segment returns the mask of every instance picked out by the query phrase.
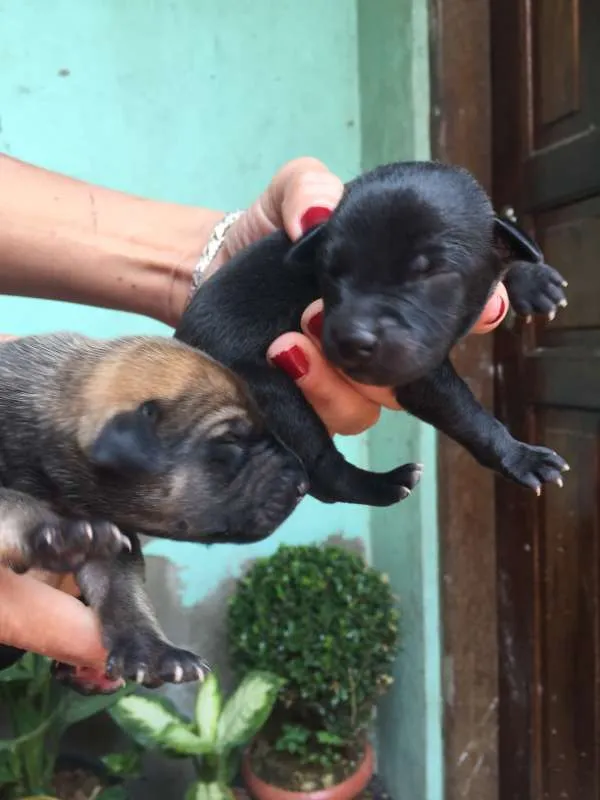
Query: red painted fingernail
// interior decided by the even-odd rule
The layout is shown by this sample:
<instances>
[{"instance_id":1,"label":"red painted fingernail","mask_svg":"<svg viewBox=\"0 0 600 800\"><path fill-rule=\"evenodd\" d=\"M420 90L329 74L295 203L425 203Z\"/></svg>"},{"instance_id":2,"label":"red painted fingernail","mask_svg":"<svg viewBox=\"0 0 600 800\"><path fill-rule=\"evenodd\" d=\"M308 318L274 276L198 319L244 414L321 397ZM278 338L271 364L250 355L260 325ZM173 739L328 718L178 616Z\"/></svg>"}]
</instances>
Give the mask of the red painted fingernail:
<instances>
[{"instance_id":1,"label":"red painted fingernail","mask_svg":"<svg viewBox=\"0 0 600 800\"><path fill-rule=\"evenodd\" d=\"M316 206L308 209L301 218L300 223L303 234L315 226L328 220L332 213L331 209L323 207Z\"/></svg>"},{"instance_id":2,"label":"red painted fingernail","mask_svg":"<svg viewBox=\"0 0 600 800\"><path fill-rule=\"evenodd\" d=\"M309 362L306 356L300 347L293 346L288 350L283 351L274 356L271 360L276 366L284 371L294 380L298 380L303 377L308 373L309 366Z\"/></svg>"},{"instance_id":3,"label":"red painted fingernail","mask_svg":"<svg viewBox=\"0 0 600 800\"><path fill-rule=\"evenodd\" d=\"M493 320L488 323L490 325L494 325L504 317L506 310L506 304L504 298L500 296L499 301L499 310L497 316Z\"/></svg>"},{"instance_id":4,"label":"red painted fingernail","mask_svg":"<svg viewBox=\"0 0 600 800\"><path fill-rule=\"evenodd\" d=\"M307 326L310 333L317 339L321 339L323 324L323 313L324 312L320 311L308 321Z\"/></svg>"}]
</instances>

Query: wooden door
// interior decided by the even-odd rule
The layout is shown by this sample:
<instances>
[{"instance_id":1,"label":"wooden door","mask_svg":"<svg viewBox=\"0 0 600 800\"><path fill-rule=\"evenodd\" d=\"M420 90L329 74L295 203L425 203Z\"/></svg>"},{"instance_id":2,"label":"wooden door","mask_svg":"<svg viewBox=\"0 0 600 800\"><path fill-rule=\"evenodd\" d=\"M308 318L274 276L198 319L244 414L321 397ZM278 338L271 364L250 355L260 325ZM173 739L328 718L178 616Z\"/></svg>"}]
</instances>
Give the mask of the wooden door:
<instances>
[{"instance_id":1,"label":"wooden door","mask_svg":"<svg viewBox=\"0 0 600 800\"><path fill-rule=\"evenodd\" d=\"M556 448L572 466L563 489L549 488L539 500L499 480L496 495L498 634L500 655L499 760L500 800L598 800L600 796L600 526L599 522L600 400L600 0L495 0L492 4L493 184L496 207L510 206L543 247L548 263L559 269L567 280L569 305L551 324L515 325L496 336L496 411L518 436Z\"/></svg>"}]
</instances>

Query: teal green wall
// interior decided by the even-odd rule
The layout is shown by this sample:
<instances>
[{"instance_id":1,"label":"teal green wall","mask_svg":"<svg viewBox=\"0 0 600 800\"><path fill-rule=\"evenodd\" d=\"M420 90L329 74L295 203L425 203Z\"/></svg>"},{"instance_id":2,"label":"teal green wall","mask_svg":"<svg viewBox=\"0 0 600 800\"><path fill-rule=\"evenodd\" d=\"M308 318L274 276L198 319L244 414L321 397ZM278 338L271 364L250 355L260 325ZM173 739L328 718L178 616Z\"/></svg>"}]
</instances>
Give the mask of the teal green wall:
<instances>
[{"instance_id":1,"label":"teal green wall","mask_svg":"<svg viewBox=\"0 0 600 800\"><path fill-rule=\"evenodd\" d=\"M281 163L304 153L319 157L345 179L355 175L361 166L355 2L324 3L320 0L303 0L302 13L294 0L220 3L209 0L150 1L146 0L20 0L0 0L0 149L24 159L89 180L144 195L225 209L245 206L260 193ZM181 565L183 603L193 605L242 561L275 548L280 541L303 542L336 533L364 538L368 537L368 509L323 506L309 498L273 539L250 548L221 547L201 551L196 547L155 541L148 552L167 556ZM39 301L0 298L1 329L13 334L67 327L100 336L167 330L146 319L118 313ZM342 441L341 448L355 463L366 463L365 438Z\"/></svg>"},{"instance_id":2,"label":"teal green wall","mask_svg":"<svg viewBox=\"0 0 600 800\"><path fill-rule=\"evenodd\" d=\"M378 737L380 764L387 783L399 797L422 800L440 800L443 796L443 770L440 630L436 470L436 437L433 429L404 414L387 412L369 436L369 462L372 469L387 469L405 461L420 461L426 466L421 484L410 500L389 509L371 509L371 563L388 573L402 613L402 651L396 665L394 690L382 701L379 713ZM429 124L428 22L427 3L421 0L358 0L362 157L362 169L395 160L426 159L430 157Z\"/></svg>"},{"instance_id":3,"label":"teal green wall","mask_svg":"<svg viewBox=\"0 0 600 800\"><path fill-rule=\"evenodd\" d=\"M0 150L55 170L143 195L222 208L238 208L253 200L284 160L303 154L318 156L344 179L385 159L428 157L427 114L426 0L237 0L227 3L204 0L0 0ZM397 666L397 683L380 711L380 763L394 797L436 800L441 797L436 511L434 435L404 415L388 415L372 434L338 442L351 461L386 470L401 460L424 460L428 471L421 489L400 507L383 512L348 506L324 506L309 498L270 541L246 548L203 548L157 541L148 544L157 594L167 580L161 564L168 561L178 579L172 584L182 610L171 613L171 626L190 613L202 620L202 599L218 595L220 585L252 557L272 550L282 541L301 543L339 535L361 543L377 566L386 569L399 596L404 618L403 651ZM125 314L41 301L0 298L0 331L18 333L70 328L98 336L169 331L158 323Z\"/></svg>"}]
</instances>

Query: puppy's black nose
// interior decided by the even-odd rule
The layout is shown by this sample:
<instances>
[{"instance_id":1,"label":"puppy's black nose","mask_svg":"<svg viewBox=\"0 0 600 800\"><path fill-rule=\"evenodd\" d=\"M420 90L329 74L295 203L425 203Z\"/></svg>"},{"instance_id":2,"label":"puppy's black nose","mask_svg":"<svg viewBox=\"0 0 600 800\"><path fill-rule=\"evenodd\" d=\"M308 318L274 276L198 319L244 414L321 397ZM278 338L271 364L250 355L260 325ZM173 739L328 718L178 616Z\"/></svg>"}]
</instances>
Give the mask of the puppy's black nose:
<instances>
[{"instance_id":1,"label":"puppy's black nose","mask_svg":"<svg viewBox=\"0 0 600 800\"><path fill-rule=\"evenodd\" d=\"M360 325L356 325L338 334L335 338L336 344L341 356L348 361L357 362L363 362L367 360L372 356L377 344L377 337L375 333L367 327Z\"/></svg>"}]
</instances>

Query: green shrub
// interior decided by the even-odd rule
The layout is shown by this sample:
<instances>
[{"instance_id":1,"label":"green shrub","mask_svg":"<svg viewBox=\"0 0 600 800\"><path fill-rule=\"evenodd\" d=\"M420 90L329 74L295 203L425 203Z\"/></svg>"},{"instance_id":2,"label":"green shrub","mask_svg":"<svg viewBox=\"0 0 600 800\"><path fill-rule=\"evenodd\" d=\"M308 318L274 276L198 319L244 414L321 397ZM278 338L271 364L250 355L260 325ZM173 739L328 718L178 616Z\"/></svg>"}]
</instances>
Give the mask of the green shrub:
<instances>
[{"instance_id":1,"label":"green shrub","mask_svg":"<svg viewBox=\"0 0 600 800\"><path fill-rule=\"evenodd\" d=\"M333 737L330 742L349 741L368 726L375 702L392 681L389 672L398 647L398 616L387 580L358 556L339 546L282 546L273 556L256 561L248 574L240 581L230 604L228 632L232 661L237 671L270 670L286 680L278 705L283 724L279 731L279 746L290 737L291 725L303 726L314 732L327 732Z\"/></svg>"}]
</instances>

